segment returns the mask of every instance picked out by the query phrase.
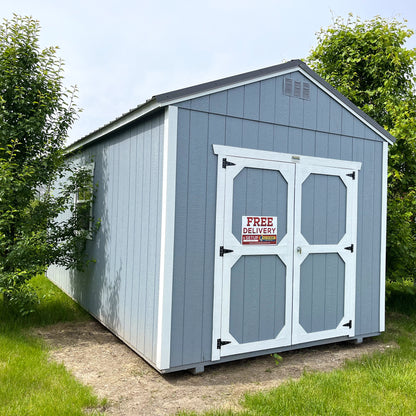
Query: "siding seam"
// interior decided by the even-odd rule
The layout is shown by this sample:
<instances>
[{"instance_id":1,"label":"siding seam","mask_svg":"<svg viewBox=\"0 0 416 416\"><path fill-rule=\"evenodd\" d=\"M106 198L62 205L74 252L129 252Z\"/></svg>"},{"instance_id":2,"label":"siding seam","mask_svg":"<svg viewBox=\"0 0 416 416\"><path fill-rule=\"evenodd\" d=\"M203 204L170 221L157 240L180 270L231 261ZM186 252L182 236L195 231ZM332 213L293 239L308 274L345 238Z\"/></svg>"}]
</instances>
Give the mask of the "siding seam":
<instances>
[{"instance_id":1,"label":"siding seam","mask_svg":"<svg viewBox=\"0 0 416 416\"><path fill-rule=\"evenodd\" d=\"M196 112L219 116L227 118L237 119L247 121L271 125L274 126L287 127L291 129L295 129L309 131L317 133L322 133L340 136L341 137L351 138L369 141L382 143L384 139L376 140L374 138L364 137L356 135L350 135L343 133L336 133L329 131L304 127L295 126L291 126L287 124L282 123L265 121L257 119L248 118L232 115L214 112L207 111L196 109L189 109L178 107L181 110L186 110L192 112ZM365 130L369 127L365 126Z\"/></svg>"}]
</instances>

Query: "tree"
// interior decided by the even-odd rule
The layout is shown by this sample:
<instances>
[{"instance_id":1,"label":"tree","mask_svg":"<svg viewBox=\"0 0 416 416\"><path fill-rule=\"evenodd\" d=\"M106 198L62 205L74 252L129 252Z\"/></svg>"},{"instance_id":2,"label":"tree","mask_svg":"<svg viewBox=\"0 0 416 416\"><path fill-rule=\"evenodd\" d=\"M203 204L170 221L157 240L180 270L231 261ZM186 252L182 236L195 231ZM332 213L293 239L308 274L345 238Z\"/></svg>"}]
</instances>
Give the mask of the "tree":
<instances>
[{"instance_id":1,"label":"tree","mask_svg":"<svg viewBox=\"0 0 416 416\"><path fill-rule=\"evenodd\" d=\"M318 46L312 50L307 60L310 66L327 81L398 139L389 152L387 237L387 276L393 280L409 277L415 278L416 266L416 205L415 201L416 183L416 110L415 77L416 49L405 49L405 41L414 34L405 24L394 20L388 20L378 17L364 22L350 14L347 21L337 17L331 27L321 30L318 34Z\"/></svg>"},{"instance_id":2,"label":"tree","mask_svg":"<svg viewBox=\"0 0 416 416\"><path fill-rule=\"evenodd\" d=\"M41 50L39 43L40 23L29 17L14 16L10 21L5 20L0 27L0 293L23 313L30 311L31 305L36 298L27 283L34 275L43 272L52 263L81 268L85 261L84 254L85 242L88 232L79 227L78 215L68 215L65 220L58 217L68 210L76 214L72 198L78 189L89 186L91 177L88 171L66 163L64 145L68 131L76 118L79 111L74 103L75 89L68 90L63 87L63 63L56 55L57 48L52 47ZM70 180L54 195L53 190L64 176Z\"/></svg>"}]
</instances>

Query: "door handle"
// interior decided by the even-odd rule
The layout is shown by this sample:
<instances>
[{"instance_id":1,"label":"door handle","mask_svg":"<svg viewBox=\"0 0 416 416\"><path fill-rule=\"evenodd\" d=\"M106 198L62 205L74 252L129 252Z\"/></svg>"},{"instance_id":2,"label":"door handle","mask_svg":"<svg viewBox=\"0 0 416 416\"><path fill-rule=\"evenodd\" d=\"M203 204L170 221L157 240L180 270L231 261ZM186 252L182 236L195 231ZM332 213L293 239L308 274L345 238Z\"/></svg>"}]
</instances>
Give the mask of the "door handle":
<instances>
[{"instance_id":1,"label":"door handle","mask_svg":"<svg viewBox=\"0 0 416 416\"><path fill-rule=\"evenodd\" d=\"M297 250L297 253L301 254L302 252L302 248L299 246L298 245L296 252Z\"/></svg>"}]
</instances>

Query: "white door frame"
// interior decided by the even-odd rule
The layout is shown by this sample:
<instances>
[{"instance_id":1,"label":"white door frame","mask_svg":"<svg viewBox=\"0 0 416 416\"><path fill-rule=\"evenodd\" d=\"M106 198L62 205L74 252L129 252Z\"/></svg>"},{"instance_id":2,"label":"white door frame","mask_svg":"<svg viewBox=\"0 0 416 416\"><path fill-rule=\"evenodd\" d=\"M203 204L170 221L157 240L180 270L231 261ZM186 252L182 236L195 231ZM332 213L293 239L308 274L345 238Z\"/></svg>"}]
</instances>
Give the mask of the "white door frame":
<instances>
[{"instance_id":1,"label":"white door frame","mask_svg":"<svg viewBox=\"0 0 416 416\"><path fill-rule=\"evenodd\" d=\"M215 255L213 303L212 357L213 362L221 358L221 349L217 349L217 339L221 338L222 327L223 307L223 294L225 290L229 290L229 285L223 286L223 281L228 279L223 279L224 262L230 262L231 265L235 263L241 254L237 256L230 253L222 257L219 256L220 247L224 245L224 231L226 207L224 198L227 185L225 171L222 165L223 158L238 157L251 160L250 164L257 165L256 161L261 162L261 167L265 168L267 161L272 162L282 162L303 165L314 166L314 170L326 167L350 169L358 171L361 167L361 162L356 162L322 158L259 150L219 145L213 144L213 152L218 155L217 180L216 220L215 239ZM255 343L246 343L247 348L239 352L249 352L258 350ZM261 341L262 345L261 349L276 348L276 340L271 340L270 347L263 346L266 341ZM235 177L241 169L238 170L233 177ZM234 167L232 165L226 168L229 169ZM294 280L288 279L291 283ZM251 250L249 254L254 254ZM299 169L298 165L295 169ZM297 211L294 215L298 215ZM239 244L237 240L234 242ZM355 294L351 295L355 298ZM290 341L287 345L291 345Z\"/></svg>"}]
</instances>

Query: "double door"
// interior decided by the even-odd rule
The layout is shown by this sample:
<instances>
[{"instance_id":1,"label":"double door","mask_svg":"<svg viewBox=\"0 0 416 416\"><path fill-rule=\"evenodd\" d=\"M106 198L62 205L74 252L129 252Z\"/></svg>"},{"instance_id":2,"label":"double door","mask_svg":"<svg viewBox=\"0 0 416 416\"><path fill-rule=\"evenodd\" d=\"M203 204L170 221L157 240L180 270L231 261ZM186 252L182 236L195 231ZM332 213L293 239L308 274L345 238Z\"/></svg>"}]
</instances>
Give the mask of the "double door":
<instances>
[{"instance_id":1,"label":"double door","mask_svg":"<svg viewBox=\"0 0 416 416\"><path fill-rule=\"evenodd\" d=\"M298 344L329 338L354 335L357 205L357 190L359 163L237 148L215 145L214 150L218 155L216 237L216 251L214 289L213 358Z\"/></svg>"}]
</instances>

